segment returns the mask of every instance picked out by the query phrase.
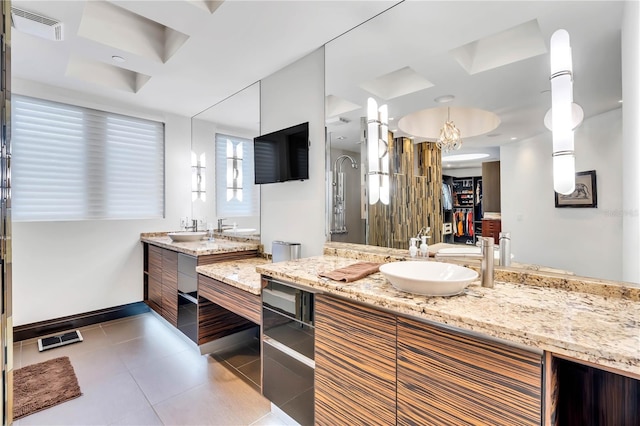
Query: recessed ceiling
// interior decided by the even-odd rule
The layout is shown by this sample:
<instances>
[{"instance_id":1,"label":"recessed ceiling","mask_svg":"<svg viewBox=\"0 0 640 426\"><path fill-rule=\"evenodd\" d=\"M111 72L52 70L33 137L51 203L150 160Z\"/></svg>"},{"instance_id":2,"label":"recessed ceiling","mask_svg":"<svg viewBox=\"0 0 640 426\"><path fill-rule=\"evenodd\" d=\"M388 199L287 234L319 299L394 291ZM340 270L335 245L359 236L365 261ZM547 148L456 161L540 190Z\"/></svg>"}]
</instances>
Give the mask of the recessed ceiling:
<instances>
[{"instance_id":1,"label":"recessed ceiling","mask_svg":"<svg viewBox=\"0 0 640 426\"><path fill-rule=\"evenodd\" d=\"M536 19L519 25L466 44L450 51L451 54L466 71L471 75L537 56L547 52L546 43L543 37Z\"/></svg>"},{"instance_id":2,"label":"recessed ceiling","mask_svg":"<svg viewBox=\"0 0 640 426\"><path fill-rule=\"evenodd\" d=\"M78 31L78 35L120 50L152 60L167 62L189 38L186 34L110 3L102 1L88 1L85 6Z\"/></svg>"},{"instance_id":3,"label":"recessed ceiling","mask_svg":"<svg viewBox=\"0 0 640 426\"><path fill-rule=\"evenodd\" d=\"M66 76L79 79L88 82L119 90L122 90L134 93L138 92L149 80L150 76L145 75L109 64L74 55L69 60L66 72Z\"/></svg>"},{"instance_id":4,"label":"recessed ceiling","mask_svg":"<svg viewBox=\"0 0 640 426\"><path fill-rule=\"evenodd\" d=\"M341 114L356 110L359 110L362 106L336 96L332 95L327 95L325 102L325 114L327 118L337 116Z\"/></svg>"},{"instance_id":5,"label":"recessed ceiling","mask_svg":"<svg viewBox=\"0 0 640 426\"><path fill-rule=\"evenodd\" d=\"M495 130L500 124L500 119L495 113L477 108L453 107L440 107L426 109L414 112L403 117L398 122L398 128L408 135L416 136L432 140L437 139L445 121L451 120L460 131L462 139L478 136Z\"/></svg>"},{"instance_id":6,"label":"recessed ceiling","mask_svg":"<svg viewBox=\"0 0 640 426\"><path fill-rule=\"evenodd\" d=\"M361 88L378 97L387 100L412 93L429 88L433 86L431 82L416 72L408 66L407 66L360 84Z\"/></svg>"},{"instance_id":7,"label":"recessed ceiling","mask_svg":"<svg viewBox=\"0 0 640 426\"><path fill-rule=\"evenodd\" d=\"M185 0L189 3L195 6L200 8L205 11L212 13L223 3L223 1L209 0Z\"/></svg>"},{"instance_id":8,"label":"recessed ceiling","mask_svg":"<svg viewBox=\"0 0 640 426\"><path fill-rule=\"evenodd\" d=\"M190 117L219 102L242 89L290 64L398 2L385 0L372 2L350 1L248 1L175 0L149 1L115 0L107 2L96 0L14 0L12 5L64 22L65 41L55 43L12 29L12 76L15 87L27 95L36 96L67 91L78 93L83 101L156 116L163 112ZM137 93L67 75L67 69L72 56L114 65L113 55L125 58L125 69L151 77ZM101 18L108 15L120 17L107 25ZM129 37L122 36L128 31L139 31L141 27L148 29ZM92 20L101 30L88 28ZM176 51L175 48L183 38L188 37ZM96 13L96 8L105 12Z\"/></svg>"}]
</instances>

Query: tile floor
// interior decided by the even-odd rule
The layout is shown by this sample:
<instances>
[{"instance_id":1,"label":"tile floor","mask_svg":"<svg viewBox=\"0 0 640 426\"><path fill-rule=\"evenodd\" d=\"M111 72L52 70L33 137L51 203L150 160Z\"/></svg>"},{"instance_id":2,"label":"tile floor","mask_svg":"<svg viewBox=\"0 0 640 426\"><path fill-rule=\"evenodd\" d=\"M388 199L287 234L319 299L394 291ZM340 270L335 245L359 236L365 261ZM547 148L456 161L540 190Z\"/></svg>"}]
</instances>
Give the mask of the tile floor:
<instances>
[{"instance_id":1,"label":"tile floor","mask_svg":"<svg viewBox=\"0 0 640 426\"><path fill-rule=\"evenodd\" d=\"M40 353L37 348L37 339L28 340L14 344L14 369L60 356L69 356L83 393L80 397L15 421L15 426L38 425L283 425L282 421L270 412L270 402L259 393L259 347L257 341L232 351L219 352L213 355L200 355L196 346L150 312L140 315L80 328L84 342L53 349Z\"/></svg>"}]
</instances>

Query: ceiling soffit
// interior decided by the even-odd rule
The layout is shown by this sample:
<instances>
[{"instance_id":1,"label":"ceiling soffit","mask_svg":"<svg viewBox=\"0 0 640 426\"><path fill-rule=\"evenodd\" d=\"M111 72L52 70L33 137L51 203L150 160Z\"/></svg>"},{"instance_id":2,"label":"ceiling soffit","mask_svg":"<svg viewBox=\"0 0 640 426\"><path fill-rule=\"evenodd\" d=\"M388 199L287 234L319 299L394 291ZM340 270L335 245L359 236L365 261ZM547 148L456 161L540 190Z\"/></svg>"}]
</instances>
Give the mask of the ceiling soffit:
<instances>
[{"instance_id":1,"label":"ceiling soffit","mask_svg":"<svg viewBox=\"0 0 640 426\"><path fill-rule=\"evenodd\" d=\"M65 74L68 77L76 78L84 81L119 90L136 93L148 82L151 77L140 73L83 57L75 55L70 57Z\"/></svg>"},{"instance_id":2,"label":"ceiling soffit","mask_svg":"<svg viewBox=\"0 0 640 426\"><path fill-rule=\"evenodd\" d=\"M78 31L78 35L96 42L154 61L167 62L188 39L187 35L173 29L110 3L99 1L88 1L85 6Z\"/></svg>"},{"instance_id":3,"label":"ceiling soffit","mask_svg":"<svg viewBox=\"0 0 640 426\"><path fill-rule=\"evenodd\" d=\"M421 137L433 140L437 139L446 120L450 119L460 131L462 139L478 136L495 130L500 124L500 119L495 113L477 108L453 107L439 107L420 110L407 115L401 118L398 123L398 127L404 132L410 135Z\"/></svg>"},{"instance_id":4,"label":"ceiling soffit","mask_svg":"<svg viewBox=\"0 0 640 426\"><path fill-rule=\"evenodd\" d=\"M477 40L451 50L450 53L463 68L471 75L481 72L490 70L543 54L547 52L546 44L536 18L522 24Z\"/></svg>"},{"instance_id":5,"label":"ceiling soffit","mask_svg":"<svg viewBox=\"0 0 640 426\"><path fill-rule=\"evenodd\" d=\"M407 66L360 84L360 87L370 93L382 99L387 100L402 96L432 87L434 86L431 82L416 72L411 67Z\"/></svg>"}]
</instances>

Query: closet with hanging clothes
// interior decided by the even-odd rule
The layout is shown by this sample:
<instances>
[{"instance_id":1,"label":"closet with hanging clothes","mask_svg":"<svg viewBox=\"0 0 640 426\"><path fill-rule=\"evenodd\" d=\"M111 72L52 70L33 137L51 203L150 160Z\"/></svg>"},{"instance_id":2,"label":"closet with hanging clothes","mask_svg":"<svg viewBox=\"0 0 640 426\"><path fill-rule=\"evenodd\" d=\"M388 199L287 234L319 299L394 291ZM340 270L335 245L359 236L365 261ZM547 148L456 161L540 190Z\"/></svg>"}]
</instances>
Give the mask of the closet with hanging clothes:
<instances>
[{"instance_id":1,"label":"closet with hanging clothes","mask_svg":"<svg viewBox=\"0 0 640 426\"><path fill-rule=\"evenodd\" d=\"M452 179L451 183L452 187L453 215L453 242L463 244L474 245L477 239L481 234L481 222L483 213L482 208L482 177L467 177L461 178L457 177Z\"/></svg>"}]
</instances>

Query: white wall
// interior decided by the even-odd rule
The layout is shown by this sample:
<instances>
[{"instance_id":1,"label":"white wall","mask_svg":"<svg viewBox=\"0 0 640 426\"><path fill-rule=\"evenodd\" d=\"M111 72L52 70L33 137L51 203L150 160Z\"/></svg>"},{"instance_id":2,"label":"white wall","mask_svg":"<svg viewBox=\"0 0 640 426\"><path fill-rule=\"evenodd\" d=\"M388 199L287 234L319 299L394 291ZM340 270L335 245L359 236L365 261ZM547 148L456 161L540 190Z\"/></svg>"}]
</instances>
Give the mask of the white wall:
<instances>
[{"instance_id":1,"label":"white wall","mask_svg":"<svg viewBox=\"0 0 640 426\"><path fill-rule=\"evenodd\" d=\"M302 257L321 255L326 238L325 193L325 143L324 120L324 46L305 57L266 78L261 81L261 133L265 134L305 122L309 122L310 149L309 154L309 180L261 185L261 240L266 252L271 253L271 245L274 240L302 243Z\"/></svg>"},{"instance_id":2,"label":"white wall","mask_svg":"<svg viewBox=\"0 0 640 426\"><path fill-rule=\"evenodd\" d=\"M640 85L639 81L640 71L640 3L636 1L627 1L624 8L622 30L622 85L624 102L623 107L623 190L624 196L621 214L624 239L622 252L623 264L622 280L636 283L640 282L640 156Z\"/></svg>"},{"instance_id":3,"label":"white wall","mask_svg":"<svg viewBox=\"0 0 640 426\"><path fill-rule=\"evenodd\" d=\"M143 253L140 238L140 232L164 231L178 228L180 216L189 216L191 212L189 156L190 152L190 118L150 111L134 111L123 105L115 105L97 98L27 81L14 80L12 89L14 93L163 121L165 122L165 198L165 218L154 220L112 220L69 222L13 222L13 300L14 322L15 326L141 301L143 297Z\"/></svg>"},{"instance_id":4,"label":"white wall","mask_svg":"<svg viewBox=\"0 0 640 426\"><path fill-rule=\"evenodd\" d=\"M576 171L596 170L597 190L597 208L555 208L552 173L552 145L550 132L530 139L516 142L501 147L501 192L502 230L511 232L514 260L564 269L585 276L620 280L622 275L622 219L619 213L623 202L621 165L622 161L622 115L621 108L587 119L575 132Z\"/></svg>"}]
</instances>

